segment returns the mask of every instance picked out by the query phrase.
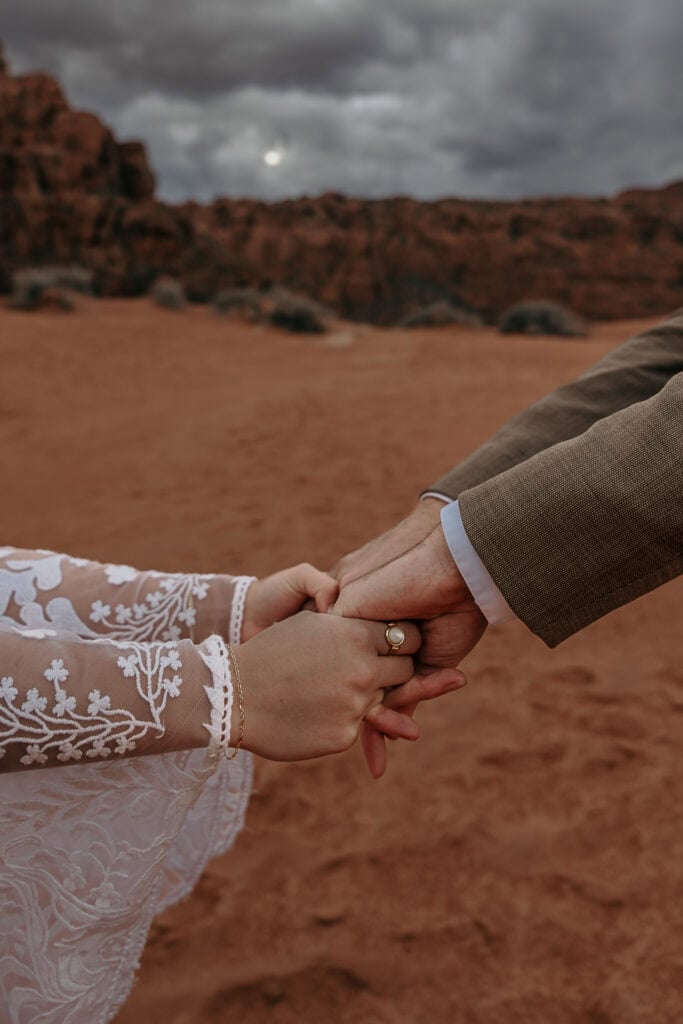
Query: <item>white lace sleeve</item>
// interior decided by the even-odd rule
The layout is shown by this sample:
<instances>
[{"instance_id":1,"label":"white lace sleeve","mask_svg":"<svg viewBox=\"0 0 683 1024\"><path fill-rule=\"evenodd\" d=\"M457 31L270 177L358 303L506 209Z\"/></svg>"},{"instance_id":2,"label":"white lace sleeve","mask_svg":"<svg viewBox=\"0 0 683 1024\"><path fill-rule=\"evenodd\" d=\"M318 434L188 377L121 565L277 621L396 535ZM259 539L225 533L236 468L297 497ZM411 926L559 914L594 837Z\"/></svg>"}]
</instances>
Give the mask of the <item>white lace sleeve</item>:
<instances>
[{"instance_id":1,"label":"white lace sleeve","mask_svg":"<svg viewBox=\"0 0 683 1024\"><path fill-rule=\"evenodd\" d=\"M229 714L233 697L226 646L221 637L213 636L197 646L190 640L136 643L108 639L84 640L76 635L53 631L0 627L0 772L42 767L75 761L185 750L207 746L217 754L229 736Z\"/></svg>"},{"instance_id":2,"label":"white lace sleeve","mask_svg":"<svg viewBox=\"0 0 683 1024\"><path fill-rule=\"evenodd\" d=\"M5 1024L103 1024L111 1019L128 992L153 913L190 890L207 859L228 847L241 826L251 781L251 759L244 753L231 762L217 756L218 727L231 687L224 639L239 639L247 579L141 573L127 567L103 566L50 553L0 549L0 904L0 1020Z\"/></svg>"},{"instance_id":3,"label":"white lace sleeve","mask_svg":"<svg viewBox=\"0 0 683 1024\"><path fill-rule=\"evenodd\" d=\"M0 771L34 768L80 760L188 749L225 742L232 691L227 652L221 635L234 635L241 620L245 583L228 577L140 572L128 566L102 565L60 554L0 548ZM230 610L237 603L239 612L231 617Z\"/></svg>"},{"instance_id":4,"label":"white lace sleeve","mask_svg":"<svg viewBox=\"0 0 683 1024\"><path fill-rule=\"evenodd\" d=\"M121 641L142 642L152 640L174 641L184 637L200 640L217 633L234 644L239 644L245 597L252 578L211 574L165 573L138 570L128 565L104 564L52 552L0 547L0 624L15 625L23 628L64 630L89 639L105 636Z\"/></svg>"}]
</instances>

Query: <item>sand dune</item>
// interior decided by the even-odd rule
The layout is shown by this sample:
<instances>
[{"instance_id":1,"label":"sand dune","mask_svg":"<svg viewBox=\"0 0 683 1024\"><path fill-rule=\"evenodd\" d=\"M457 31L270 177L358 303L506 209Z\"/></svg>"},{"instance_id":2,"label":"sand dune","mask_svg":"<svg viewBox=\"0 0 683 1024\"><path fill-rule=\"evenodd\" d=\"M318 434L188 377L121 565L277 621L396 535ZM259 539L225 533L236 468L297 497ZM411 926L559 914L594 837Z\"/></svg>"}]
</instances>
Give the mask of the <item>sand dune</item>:
<instances>
[{"instance_id":1,"label":"sand dune","mask_svg":"<svg viewBox=\"0 0 683 1024\"><path fill-rule=\"evenodd\" d=\"M240 1024L396 1024L667 1024L683 1020L683 843L681 729L683 724L682 587L680 580L600 621L551 653L519 624L491 631L465 665L472 685L418 714L424 738L416 746L393 746L389 773L378 785L366 777L358 750L318 763L284 766L261 762L245 832L230 855L211 863L191 898L155 921L137 985L116 1023ZM221 322L201 308L179 314L159 312L143 301L101 301L73 315L0 313L3 541L158 568L265 572L305 558L324 566L395 520L430 480L473 448L509 415L589 365L644 323L599 325L587 340L501 338L493 330L357 331L347 345Z\"/></svg>"}]
</instances>

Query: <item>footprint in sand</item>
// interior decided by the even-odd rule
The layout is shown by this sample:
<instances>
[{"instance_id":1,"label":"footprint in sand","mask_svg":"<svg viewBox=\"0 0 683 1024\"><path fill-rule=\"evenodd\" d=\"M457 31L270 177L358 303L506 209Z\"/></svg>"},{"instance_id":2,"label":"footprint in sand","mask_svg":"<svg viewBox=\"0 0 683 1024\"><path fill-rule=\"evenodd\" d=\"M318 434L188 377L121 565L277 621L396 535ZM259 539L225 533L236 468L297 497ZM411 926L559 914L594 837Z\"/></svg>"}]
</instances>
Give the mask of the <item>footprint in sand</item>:
<instances>
[{"instance_id":1,"label":"footprint in sand","mask_svg":"<svg viewBox=\"0 0 683 1024\"><path fill-rule=\"evenodd\" d=\"M267 1012L279 1004L286 1003L292 1008L305 1008L309 1020L330 1020L339 1019L331 1012L349 1008L349 1001L351 997L369 993L370 985L361 975L352 969L335 965L314 964L298 969L292 969L280 975L262 975L248 982L232 986L214 994L204 1005L202 1020L220 1022L232 1020L261 1022L266 1019ZM320 1010L319 1016L314 1013L316 1004Z\"/></svg>"},{"instance_id":2,"label":"footprint in sand","mask_svg":"<svg viewBox=\"0 0 683 1024\"><path fill-rule=\"evenodd\" d=\"M479 763L505 772L519 773L539 771L559 762L564 758L567 752L567 744L558 741L533 749L518 750L505 748L498 751L491 752L479 758Z\"/></svg>"}]
</instances>

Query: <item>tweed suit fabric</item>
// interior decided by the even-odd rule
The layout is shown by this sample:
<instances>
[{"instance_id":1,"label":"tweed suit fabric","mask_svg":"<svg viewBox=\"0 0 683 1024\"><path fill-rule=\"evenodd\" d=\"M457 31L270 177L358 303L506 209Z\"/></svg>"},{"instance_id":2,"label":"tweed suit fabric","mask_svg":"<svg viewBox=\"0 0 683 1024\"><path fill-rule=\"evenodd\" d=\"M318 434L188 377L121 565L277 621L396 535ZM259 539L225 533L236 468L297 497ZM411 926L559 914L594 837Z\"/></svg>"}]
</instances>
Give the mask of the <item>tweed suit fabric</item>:
<instances>
[{"instance_id":1,"label":"tweed suit fabric","mask_svg":"<svg viewBox=\"0 0 683 1024\"><path fill-rule=\"evenodd\" d=\"M515 613L551 647L603 615L683 572L683 311L678 311L670 320L622 345L581 377L516 416L475 453L430 488L459 499L464 526L483 563Z\"/></svg>"}]
</instances>

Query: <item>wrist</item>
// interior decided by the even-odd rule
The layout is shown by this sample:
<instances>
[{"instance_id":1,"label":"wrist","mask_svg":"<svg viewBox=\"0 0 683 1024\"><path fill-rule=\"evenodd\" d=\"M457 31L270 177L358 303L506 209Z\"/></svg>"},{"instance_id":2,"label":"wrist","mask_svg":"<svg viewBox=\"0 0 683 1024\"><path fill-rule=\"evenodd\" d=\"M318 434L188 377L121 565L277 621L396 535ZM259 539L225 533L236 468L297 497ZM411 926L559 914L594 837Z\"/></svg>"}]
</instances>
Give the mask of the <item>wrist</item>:
<instances>
[{"instance_id":1,"label":"wrist","mask_svg":"<svg viewBox=\"0 0 683 1024\"><path fill-rule=\"evenodd\" d=\"M249 640L237 646L232 646L231 669L231 678L233 691L230 726L230 747L233 751L237 748L253 753L259 753L260 709L258 703L259 687L255 684L255 675L258 671L258 652Z\"/></svg>"},{"instance_id":2,"label":"wrist","mask_svg":"<svg viewBox=\"0 0 683 1024\"><path fill-rule=\"evenodd\" d=\"M260 631L262 628L257 620L258 610L260 602L260 596L262 589L262 581L258 579L254 579L245 597L240 633L240 641L241 645L245 643Z\"/></svg>"},{"instance_id":3,"label":"wrist","mask_svg":"<svg viewBox=\"0 0 683 1024\"><path fill-rule=\"evenodd\" d=\"M243 687L240 667L235 649L232 645L228 643L227 647L232 687L232 697L228 739L232 752L225 755L230 759L236 757L243 745L246 721Z\"/></svg>"},{"instance_id":4,"label":"wrist","mask_svg":"<svg viewBox=\"0 0 683 1024\"><path fill-rule=\"evenodd\" d=\"M415 527L424 526L424 537L440 522L440 516L445 502L434 496L425 496L420 499L417 504L407 518L407 520L415 524Z\"/></svg>"},{"instance_id":5,"label":"wrist","mask_svg":"<svg viewBox=\"0 0 683 1024\"><path fill-rule=\"evenodd\" d=\"M438 589L446 606L451 608L468 604L476 605L474 599L452 555L446 540L440 521L432 530L425 541L430 553L429 560L432 568L434 584Z\"/></svg>"}]
</instances>

